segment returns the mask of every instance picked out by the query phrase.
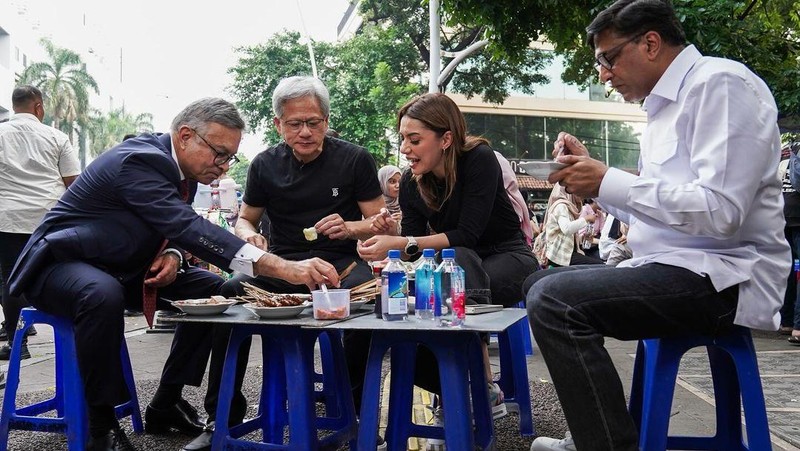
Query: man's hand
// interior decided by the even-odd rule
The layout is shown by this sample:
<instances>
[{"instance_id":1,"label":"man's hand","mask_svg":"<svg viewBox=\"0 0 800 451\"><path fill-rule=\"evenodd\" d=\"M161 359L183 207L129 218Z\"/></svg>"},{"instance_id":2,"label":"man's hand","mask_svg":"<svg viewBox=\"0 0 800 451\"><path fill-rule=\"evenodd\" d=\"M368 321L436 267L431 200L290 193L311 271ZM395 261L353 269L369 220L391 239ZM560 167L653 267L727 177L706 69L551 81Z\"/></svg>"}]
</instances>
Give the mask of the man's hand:
<instances>
[{"instance_id":1,"label":"man's hand","mask_svg":"<svg viewBox=\"0 0 800 451\"><path fill-rule=\"evenodd\" d=\"M167 253L159 256L152 263L147 274L153 276L145 279L144 281L145 285L157 287L163 287L169 285L176 279L177 273L180 267L180 259L175 255L171 253Z\"/></svg>"},{"instance_id":2,"label":"man's hand","mask_svg":"<svg viewBox=\"0 0 800 451\"><path fill-rule=\"evenodd\" d=\"M554 144L553 157L558 161L562 161L557 157L564 155L584 156L589 157L590 155L586 147L575 137L565 132L560 132L557 139Z\"/></svg>"},{"instance_id":3,"label":"man's hand","mask_svg":"<svg viewBox=\"0 0 800 451\"><path fill-rule=\"evenodd\" d=\"M305 284L311 290L316 289L318 285L324 283L338 288L340 283L338 273L333 265L319 258L315 258L299 261L295 261L285 260L273 254L268 253L262 256L255 264L255 271L257 275L279 278L293 284Z\"/></svg>"},{"instance_id":4,"label":"man's hand","mask_svg":"<svg viewBox=\"0 0 800 451\"><path fill-rule=\"evenodd\" d=\"M331 214L318 221L314 226L318 233L325 235L330 239L351 239L351 233L346 223L339 214Z\"/></svg>"},{"instance_id":5,"label":"man's hand","mask_svg":"<svg viewBox=\"0 0 800 451\"><path fill-rule=\"evenodd\" d=\"M382 208L380 213L372 218L370 228L376 235L380 234L397 235L397 226L400 214L394 215L390 214L388 210L384 208Z\"/></svg>"},{"instance_id":6,"label":"man's hand","mask_svg":"<svg viewBox=\"0 0 800 451\"><path fill-rule=\"evenodd\" d=\"M557 161L569 165L558 171L551 173L548 179L550 183L560 183L568 193L577 195L584 198L593 198L598 196L601 182L608 169L602 162L593 159L589 157L581 156L566 155L558 158Z\"/></svg>"}]
</instances>

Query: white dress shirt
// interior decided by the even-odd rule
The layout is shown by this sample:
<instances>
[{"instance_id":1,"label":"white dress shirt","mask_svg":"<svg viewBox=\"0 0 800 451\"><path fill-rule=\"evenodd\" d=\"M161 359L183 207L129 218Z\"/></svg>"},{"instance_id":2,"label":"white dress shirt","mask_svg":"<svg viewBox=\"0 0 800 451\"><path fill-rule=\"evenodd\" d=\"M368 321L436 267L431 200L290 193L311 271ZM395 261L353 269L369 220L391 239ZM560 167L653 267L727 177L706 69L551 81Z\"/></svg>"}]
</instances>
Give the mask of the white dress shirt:
<instances>
[{"instance_id":1,"label":"white dress shirt","mask_svg":"<svg viewBox=\"0 0 800 451\"><path fill-rule=\"evenodd\" d=\"M718 291L739 283L739 299L735 323L747 327L774 330L779 326L779 313L791 264L790 249L784 237L783 202L780 183L775 176L780 156L780 141L777 123L777 107L767 85L743 65L729 60L702 56L694 46L688 46L673 61L643 103L649 121L642 138L638 176L611 167L602 181L599 198L612 214L630 225L627 242L633 250L633 258L619 265L634 267L649 263L659 263L686 268L700 275L708 275Z\"/></svg>"},{"instance_id":2,"label":"white dress shirt","mask_svg":"<svg viewBox=\"0 0 800 451\"><path fill-rule=\"evenodd\" d=\"M66 134L52 127L42 124L35 115L25 113L19 113L12 116L9 121L0 125L0 232L26 234L31 234L47 212L51 209L66 190L63 178L75 176L80 173L80 163Z\"/></svg>"}]
</instances>

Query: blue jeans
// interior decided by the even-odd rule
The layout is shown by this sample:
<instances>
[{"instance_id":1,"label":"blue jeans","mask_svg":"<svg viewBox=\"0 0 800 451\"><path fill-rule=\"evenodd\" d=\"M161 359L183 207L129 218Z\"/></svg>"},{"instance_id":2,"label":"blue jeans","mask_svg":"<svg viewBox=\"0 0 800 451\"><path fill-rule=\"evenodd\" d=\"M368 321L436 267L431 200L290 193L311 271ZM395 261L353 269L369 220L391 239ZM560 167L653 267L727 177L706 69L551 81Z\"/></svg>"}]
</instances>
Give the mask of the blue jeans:
<instances>
[{"instance_id":1,"label":"blue jeans","mask_svg":"<svg viewBox=\"0 0 800 451\"><path fill-rule=\"evenodd\" d=\"M604 336L628 341L648 338L722 334L731 330L738 298L738 285L717 293L709 279L681 268L657 264L649 264L636 268L619 268L595 265L562 267L533 273L526 281L528 314L534 336L547 365L577 448L582 451L597 450L638 450L638 431L628 412L621 380L604 345Z\"/></svg>"},{"instance_id":2,"label":"blue jeans","mask_svg":"<svg viewBox=\"0 0 800 451\"><path fill-rule=\"evenodd\" d=\"M792 327L796 330L800 330L800 292L798 292L796 275L793 267L788 276L783 305L781 309L781 326L788 327ZM787 241L790 245L791 250L792 260L800 258L800 227L785 227L785 236Z\"/></svg>"}]
</instances>

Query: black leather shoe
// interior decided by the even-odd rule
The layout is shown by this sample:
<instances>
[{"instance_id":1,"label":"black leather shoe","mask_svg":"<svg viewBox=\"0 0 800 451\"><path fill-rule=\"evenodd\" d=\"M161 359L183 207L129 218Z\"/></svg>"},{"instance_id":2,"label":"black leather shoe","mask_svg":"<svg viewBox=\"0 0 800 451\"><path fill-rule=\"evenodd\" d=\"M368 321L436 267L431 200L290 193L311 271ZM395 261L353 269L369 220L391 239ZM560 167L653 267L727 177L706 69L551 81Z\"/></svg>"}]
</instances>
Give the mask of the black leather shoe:
<instances>
[{"instance_id":1,"label":"black leather shoe","mask_svg":"<svg viewBox=\"0 0 800 451\"><path fill-rule=\"evenodd\" d=\"M9 343L0 347L0 360L9 360L11 353L11 344ZM21 347L21 358L22 360L31 358L31 355L27 346L27 343L23 343Z\"/></svg>"},{"instance_id":2,"label":"black leather shoe","mask_svg":"<svg viewBox=\"0 0 800 451\"><path fill-rule=\"evenodd\" d=\"M87 451L138 451L131 443L123 430L117 427L108 432L107 434L101 437L91 437L87 447Z\"/></svg>"},{"instance_id":3,"label":"black leather shoe","mask_svg":"<svg viewBox=\"0 0 800 451\"><path fill-rule=\"evenodd\" d=\"M200 421L197 410L193 407L184 399L180 399L176 404L166 409L157 409L149 405L146 410L145 417L145 432L153 434L166 433L171 429L175 429L182 433L189 435L197 434L204 431L205 427L204 423Z\"/></svg>"},{"instance_id":4,"label":"black leather shoe","mask_svg":"<svg viewBox=\"0 0 800 451\"><path fill-rule=\"evenodd\" d=\"M205 428L203 432L188 444L182 448L182 451L210 451L211 449L212 440L215 422L210 422Z\"/></svg>"}]
</instances>

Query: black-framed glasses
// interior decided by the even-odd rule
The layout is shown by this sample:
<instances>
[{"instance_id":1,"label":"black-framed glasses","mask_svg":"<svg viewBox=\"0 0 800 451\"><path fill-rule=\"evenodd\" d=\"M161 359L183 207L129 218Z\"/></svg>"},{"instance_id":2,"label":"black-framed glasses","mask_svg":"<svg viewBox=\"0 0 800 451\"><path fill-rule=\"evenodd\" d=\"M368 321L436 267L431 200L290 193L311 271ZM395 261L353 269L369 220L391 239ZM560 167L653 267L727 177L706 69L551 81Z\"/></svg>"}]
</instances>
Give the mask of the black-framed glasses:
<instances>
[{"instance_id":1,"label":"black-framed glasses","mask_svg":"<svg viewBox=\"0 0 800 451\"><path fill-rule=\"evenodd\" d=\"M218 150L207 141L196 129L191 129L206 145L215 155L214 160L214 164L218 166L222 166L227 163L231 166L240 161L235 154L230 154Z\"/></svg>"},{"instance_id":2,"label":"black-framed glasses","mask_svg":"<svg viewBox=\"0 0 800 451\"><path fill-rule=\"evenodd\" d=\"M599 69L601 66L607 70L612 70L614 66L614 62L627 44L639 39L644 34L637 34L605 52L598 54L595 60L595 68Z\"/></svg>"},{"instance_id":3,"label":"black-framed glasses","mask_svg":"<svg viewBox=\"0 0 800 451\"><path fill-rule=\"evenodd\" d=\"M320 128L325 121L325 118L311 118L313 119L301 120L291 120L283 121L284 125L294 132L299 132L305 126L309 128L309 130L316 130Z\"/></svg>"}]
</instances>

